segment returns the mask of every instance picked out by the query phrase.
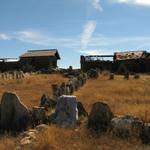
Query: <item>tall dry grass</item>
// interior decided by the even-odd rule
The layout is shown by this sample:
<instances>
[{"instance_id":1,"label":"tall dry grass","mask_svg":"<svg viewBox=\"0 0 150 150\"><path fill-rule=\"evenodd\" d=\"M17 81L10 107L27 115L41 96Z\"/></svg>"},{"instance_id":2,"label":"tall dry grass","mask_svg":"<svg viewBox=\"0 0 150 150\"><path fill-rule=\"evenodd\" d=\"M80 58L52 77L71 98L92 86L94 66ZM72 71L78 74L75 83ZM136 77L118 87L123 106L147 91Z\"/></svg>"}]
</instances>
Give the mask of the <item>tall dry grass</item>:
<instances>
[{"instance_id":1,"label":"tall dry grass","mask_svg":"<svg viewBox=\"0 0 150 150\"><path fill-rule=\"evenodd\" d=\"M88 80L86 85L78 91L74 93L78 98L84 105L89 113L93 103L98 101L102 101L108 103L115 115L125 115L127 114L136 116L141 118L146 121L150 121L150 77L143 75L140 79L136 80L132 77L128 80L124 80L122 76L116 76L114 80L108 80L108 76L102 75L97 79L95 80ZM76 130L60 129L54 126L50 126L48 130L39 136L40 141L38 147L41 150L47 149L62 150L150 150L150 147L142 145L141 142L136 139L129 139L125 140L115 139L106 134L100 137L95 137L90 134L85 125L83 125Z\"/></svg>"},{"instance_id":2,"label":"tall dry grass","mask_svg":"<svg viewBox=\"0 0 150 150\"><path fill-rule=\"evenodd\" d=\"M150 76L143 75L141 78L136 80L132 78L131 76L129 80L124 80L122 76L117 76L116 75L115 80L108 80L108 76L101 75L97 80L89 80L85 86L80 89L80 91L75 93L75 94L84 105L88 111L90 111L93 103L98 101L102 101L108 103L115 115L123 115L127 114L137 116L145 120L150 122Z\"/></svg>"},{"instance_id":3,"label":"tall dry grass","mask_svg":"<svg viewBox=\"0 0 150 150\"><path fill-rule=\"evenodd\" d=\"M35 75L29 76L23 79L19 80L0 80L0 99L3 93L3 92L7 91L11 91L16 92L19 97L20 97L21 101L23 101L27 106L32 107L30 106L35 106L39 105L40 99L43 94L45 94L49 96L51 96L51 84L60 84L64 81L65 81L69 80L67 78L63 78L62 76L58 74L54 74L50 75L42 74L44 75Z\"/></svg>"},{"instance_id":4,"label":"tall dry grass","mask_svg":"<svg viewBox=\"0 0 150 150\"><path fill-rule=\"evenodd\" d=\"M109 104L114 114L119 115L131 114L140 117L146 121L150 121L150 76L142 75L141 78L136 80L131 78L128 80L124 80L122 76L116 76L114 80L108 80L108 76L102 75L96 80L88 80L86 84L78 91L74 93L78 98L84 105L88 112L90 112L93 103L99 101L103 101ZM80 127L74 130L68 129L61 129L54 126L50 126L46 131L41 132L38 136L37 142L33 143L32 148L28 148L34 150L150 150L150 147L142 145L141 142L135 139L129 139L125 140L115 139L106 134L102 136L98 137L92 136L90 132L86 129L86 125L82 124ZM42 94L44 93L51 96L50 84L55 83L59 83L68 80L59 75L35 75L24 79L19 83L15 81L0 81L0 94L5 91L9 89L14 91L19 95L26 105L31 106L39 104L39 100ZM0 139L0 150L14 149L13 148L19 140L19 138L5 137Z\"/></svg>"},{"instance_id":5,"label":"tall dry grass","mask_svg":"<svg viewBox=\"0 0 150 150\"><path fill-rule=\"evenodd\" d=\"M39 143L36 145L35 149L44 150L149 150L149 147L147 147L141 144L140 141L139 141L135 139L129 139L125 140L115 139L107 135L103 135L99 137L97 137L91 136L91 135L87 129L86 130L85 126L75 130L61 129L51 125L47 131L40 134L38 138Z\"/></svg>"}]
</instances>

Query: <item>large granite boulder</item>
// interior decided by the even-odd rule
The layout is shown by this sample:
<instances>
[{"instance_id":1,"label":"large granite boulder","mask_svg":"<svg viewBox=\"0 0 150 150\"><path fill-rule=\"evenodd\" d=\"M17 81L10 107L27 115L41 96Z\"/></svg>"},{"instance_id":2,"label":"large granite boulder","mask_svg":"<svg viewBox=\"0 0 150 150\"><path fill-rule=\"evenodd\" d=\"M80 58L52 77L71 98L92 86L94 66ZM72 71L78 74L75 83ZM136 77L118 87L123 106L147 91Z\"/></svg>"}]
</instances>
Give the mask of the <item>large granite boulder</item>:
<instances>
[{"instance_id":1,"label":"large granite boulder","mask_svg":"<svg viewBox=\"0 0 150 150\"><path fill-rule=\"evenodd\" d=\"M43 107L51 107L51 106L48 96L47 97L44 93L44 96L43 94L40 101L40 105L38 106Z\"/></svg>"},{"instance_id":2,"label":"large granite boulder","mask_svg":"<svg viewBox=\"0 0 150 150\"><path fill-rule=\"evenodd\" d=\"M44 107L46 111L47 110L49 109L47 108L54 108L56 104L56 101L51 99L47 96L44 94L41 98L39 107L40 105L40 107Z\"/></svg>"},{"instance_id":3,"label":"large granite boulder","mask_svg":"<svg viewBox=\"0 0 150 150\"><path fill-rule=\"evenodd\" d=\"M77 101L77 100L76 96L73 96L63 95L61 96L57 99L56 110L54 114L51 116L53 116L52 119L53 117L52 123L56 124L60 127L64 128L68 127L72 128L76 127L77 122L78 118Z\"/></svg>"},{"instance_id":4,"label":"large granite boulder","mask_svg":"<svg viewBox=\"0 0 150 150\"><path fill-rule=\"evenodd\" d=\"M58 84L53 84L51 85L53 98L55 101L60 95L61 97L61 92L60 88Z\"/></svg>"},{"instance_id":5,"label":"large granite boulder","mask_svg":"<svg viewBox=\"0 0 150 150\"><path fill-rule=\"evenodd\" d=\"M143 125L143 121L138 118L131 116L125 116L121 117L114 117L111 121L111 126L110 126L111 128L110 129L113 136L121 138L137 137L141 136L140 135L142 130Z\"/></svg>"},{"instance_id":6,"label":"large granite boulder","mask_svg":"<svg viewBox=\"0 0 150 150\"><path fill-rule=\"evenodd\" d=\"M86 117L88 116L88 114L83 105L81 102L77 102L78 114L79 117L83 117L81 116Z\"/></svg>"},{"instance_id":7,"label":"large granite boulder","mask_svg":"<svg viewBox=\"0 0 150 150\"><path fill-rule=\"evenodd\" d=\"M88 119L88 128L93 129L91 130L98 132L96 133L101 133L107 131L107 129L113 116L113 112L112 114L111 110L108 105L102 102L97 102L95 103L94 103Z\"/></svg>"},{"instance_id":8,"label":"large granite boulder","mask_svg":"<svg viewBox=\"0 0 150 150\"><path fill-rule=\"evenodd\" d=\"M91 78L98 78L99 75L97 70L95 69L91 69L86 73L88 73L88 77Z\"/></svg>"},{"instance_id":9,"label":"large granite boulder","mask_svg":"<svg viewBox=\"0 0 150 150\"><path fill-rule=\"evenodd\" d=\"M31 115L31 123L33 127L46 122L46 111L44 107L42 107L34 106L33 108L32 106Z\"/></svg>"},{"instance_id":10,"label":"large granite boulder","mask_svg":"<svg viewBox=\"0 0 150 150\"><path fill-rule=\"evenodd\" d=\"M9 92L5 92L2 97L1 104L0 115L1 113L0 121L0 125L2 129L18 131L22 130L27 128L29 117L29 111L27 107L21 102L18 96L14 93Z\"/></svg>"}]
</instances>

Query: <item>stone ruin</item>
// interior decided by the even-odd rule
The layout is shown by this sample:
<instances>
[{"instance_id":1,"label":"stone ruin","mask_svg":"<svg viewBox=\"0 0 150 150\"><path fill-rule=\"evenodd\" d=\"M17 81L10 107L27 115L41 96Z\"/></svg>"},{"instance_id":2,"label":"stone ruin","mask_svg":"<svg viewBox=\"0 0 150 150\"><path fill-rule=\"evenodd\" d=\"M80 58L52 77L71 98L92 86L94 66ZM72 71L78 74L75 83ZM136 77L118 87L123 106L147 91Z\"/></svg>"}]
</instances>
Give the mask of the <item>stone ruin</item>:
<instances>
[{"instance_id":1,"label":"stone ruin","mask_svg":"<svg viewBox=\"0 0 150 150\"><path fill-rule=\"evenodd\" d=\"M76 91L80 89L86 82L88 78L88 77L87 73L81 73L76 76L72 76L69 80L69 81L65 83L66 82L61 83L60 85L56 84L52 84L51 86L52 92L53 97L52 97L55 101L59 96L64 95L71 95Z\"/></svg>"},{"instance_id":2,"label":"stone ruin","mask_svg":"<svg viewBox=\"0 0 150 150\"><path fill-rule=\"evenodd\" d=\"M0 73L0 78L3 80L8 80L12 79L13 80L17 80L22 79L30 75L27 73L22 72L24 71L8 71L10 72L6 72Z\"/></svg>"},{"instance_id":3,"label":"stone ruin","mask_svg":"<svg viewBox=\"0 0 150 150\"><path fill-rule=\"evenodd\" d=\"M111 72L122 74L124 74L128 72L135 73L149 73L150 71L150 53L146 51L129 51L125 52L116 52L112 55L94 55L82 56L80 57L81 71L82 69L85 73L86 72L92 68L93 69L99 69L102 71L107 70Z\"/></svg>"},{"instance_id":4,"label":"stone ruin","mask_svg":"<svg viewBox=\"0 0 150 150\"><path fill-rule=\"evenodd\" d=\"M28 125L29 115L29 110L20 100L18 96L14 93L9 92L5 92L2 97L1 103L0 106L0 125L1 129L6 130L12 130L19 131L23 129L26 129Z\"/></svg>"},{"instance_id":5,"label":"stone ruin","mask_svg":"<svg viewBox=\"0 0 150 150\"><path fill-rule=\"evenodd\" d=\"M77 98L75 96L71 96L63 95L64 96L60 96L57 100L56 109L54 114L52 115L54 116L51 122L59 126L60 127L64 128L68 127L75 128L77 124L78 116L77 102Z\"/></svg>"},{"instance_id":6,"label":"stone ruin","mask_svg":"<svg viewBox=\"0 0 150 150\"><path fill-rule=\"evenodd\" d=\"M84 117L88 118L87 125L90 130L97 134L100 134L108 131L111 135L120 138L128 138L132 136L142 139L140 140L145 144L150 144L150 125L139 119L137 119L131 116L115 117L112 112L108 105L102 102L98 102L94 104L91 111L89 115L86 111L82 103L78 101L76 96L71 95L77 90L81 88L86 82L88 78L88 74L82 73L76 77L72 77L67 83L63 83L60 85L52 85L53 93L53 99L52 99L45 95L42 96L40 102L39 106L35 106L30 109L25 106L20 100L18 96L14 93L9 92L5 92L2 97L0 111L0 130L14 131L16 132L25 130L29 127L35 128L37 126L41 124L55 124L60 127L65 128L76 128ZM48 108L55 109L55 113L51 114L47 113ZM113 78L113 74L109 72L109 79L112 80ZM26 139L22 140L22 143L29 141L24 141Z\"/></svg>"},{"instance_id":7,"label":"stone ruin","mask_svg":"<svg viewBox=\"0 0 150 150\"><path fill-rule=\"evenodd\" d=\"M94 103L92 106L92 109L89 115L88 122L88 128L89 128L93 131L99 133L106 132L108 127L110 123L112 118L113 118L113 114L111 110L107 104L100 102L96 102L98 103Z\"/></svg>"},{"instance_id":8,"label":"stone ruin","mask_svg":"<svg viewBox=\"0 0 150 150\"><path fill-rule=\"evenodd\" d=\"M139 138L145 144L150 144L150 124L145 122L138 118L131 116L114 116L111 110L107 104L102 102L98 102L93 104L92 109L89 115L86 111L81 102L78 101L76 96L71 96L65 95L58 97L57 102L55 109L55 113L48 115L43 107L33 107L32 109L28 109L20 100L18 96L14 93L9 92L5 92L2 97L0 108L0 130L7 131L19 132L25 130L30 127L37 129L37 130L31 129L23 133L27 135L20 140L22 145L30 143L34 140L37 133L37 131L42 128L45 129L49 127L41 124L55 124L60 127L65 128L75 128L79 125L78 122L80 116L88 117L87 125L90 130L96 134L99 134L107 132L114 137L128 139L126 138L134 137Z\"/></svg>"}]
</instances>

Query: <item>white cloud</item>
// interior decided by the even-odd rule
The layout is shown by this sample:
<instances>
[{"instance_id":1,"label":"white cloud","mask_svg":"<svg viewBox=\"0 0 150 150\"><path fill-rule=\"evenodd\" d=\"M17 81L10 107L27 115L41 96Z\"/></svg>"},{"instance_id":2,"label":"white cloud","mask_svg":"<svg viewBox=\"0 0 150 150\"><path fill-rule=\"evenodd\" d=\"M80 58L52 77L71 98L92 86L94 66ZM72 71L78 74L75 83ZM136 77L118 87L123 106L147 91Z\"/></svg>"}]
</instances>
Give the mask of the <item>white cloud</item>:
<instances>
[{"instance_id":1,"label":"white cloud","mask_svg":"<svg viewBox=\"0 0 150 150\"><path fill-rule=\"evenodd\" d=\"M123 3L132 4L139 5L146 6L150 7L150 0L113 0L114 2Z\"/></svg>"},{"instance_id":2,"label":"white cloud","mask_svg":"<svg viewBox=\"0 0 150 150\"><path fill-rule=\"evenodd\" d=\"M88 55L106 55L110 54L110 51L109 50L101 49L90 49L86 50L80 51L80 53Z\"/></svg>"},{"instance_id":3,"label":"white cloud","mask_svg":"<svg viewBox=\"0 0 150 150\"><path fill-rule=\"evenodd\" d=\"M101 11L103 11L103 8L101 6L100 0L92 0L92 4L95 9Z\"/></svg>"},{"instance_id":4,"label":"white cloud","mask_svg":"<svg viewBox=\"0 0 150 150\"><path fill-rule=\"evenodd\" d=\"M56 37L42 32L31 30L25 30L23 31L18 31L9 35L13 36L12 37L12 39L16 39L23 42L39 45L46 46L55 46L60 45L60 46L72 48L77 46L78 42L77 44L77 39L72 38L68 37Z\"/></svg>"},{"instance_id":5,"label":"white cloud","mask_svg":"<svg viewBox=\"0 0 150 150\"><path fill-rule=\"evenodd\" d=\"M53 47L59 46L64 47L70 48L74 49L78 47L79 48L81 46L79 38L81 37L74 37L76 38L70 37L63 37L53 36L48 33L42 32L43 31L28 30L24 30L22 31L17 31L10 33L0 33L0 40L17 40L22 42L29 43L37 45Z\"/></svg>"},{"instance_id":6,"label":"white cloud","mask_svg":"<svg viewBox=\"0 0 150 150\"><path fill-rule=\"evenodd\" d=\"M120 44L124 45L129 44L136 44L138 45L142 43L145 44L143 43L148 43L150 41L150 37L114 37L100 36L96 36L98 37L93 37L89 45L90 46L95 46L99 47L104 46L108 46Z\"/></svg>"},{"instance_id":7,"label":"white cloud","mask_svg":"<svg viewBox=\"0 0 150 150\"><path fill-rule=\"evenodd\" d=\"M91 40L93 34L96 28L96 22L94 21L88 21L85 25L83 31L83 32L81 36L81 41L82 47L83 49L87 49L88 45Z\"/></svg>"},{"instance_id":8,"label":"white cloud","mask_svg":"<svg viewBox=\"0 0 150 150\"><path fill-rule=\"evenodd\" d=\"M20 32L16 32L13 34L13 38L24 42L27 42L35 44L45 45L47 42L46 43L47 40L48 39L39 32L33 31L18 31Z\"/></svg>"},{"instance_id":9,"label":"white cloud","mask_svg":"<svg viewBox=\"0 0 150 150\"><path fill-rule=\"evenodd\" d=\"M0 34L0 40L10 40L11 39L7 34L1 33Z\"/></svg>"},{"instance_id":10,"label":"white cloud","mask_svg":"<svg viewBox=\"0 0 150 150\"><path fill-rule=\"evenodd\" d=\"M99 50L84 50L79 52L87 55L100 55L101 54Z\"/></svg>"},{"instance_id":11,"label":"white cloud","mask_svg":"<svg viewBox=\"0 0 150 150\"><path fill-rule=\"evenodd\" d=\"M148 49L150 44L150 37L110 37L99 35L94 35L93 37L93 31L94 33L96 27L96 23L91 21L90 23L88 22L84 27L84 29L81 40L79 36L73 37L59 37L53 36L47 33L31 30L18 31L11 33L0 33L0 40L17 40L22 42L29 43L37 45L59 48L65 47L64 48L73 50L79 52L83 54L90 55L109 54L116 50L111 47L118 48L120 47L118 46L125 47L127 44L129 48L129 44L130 45L132 49L139 50L137 49L145 48L143 49Z\"/></svg>"}]
</instances>

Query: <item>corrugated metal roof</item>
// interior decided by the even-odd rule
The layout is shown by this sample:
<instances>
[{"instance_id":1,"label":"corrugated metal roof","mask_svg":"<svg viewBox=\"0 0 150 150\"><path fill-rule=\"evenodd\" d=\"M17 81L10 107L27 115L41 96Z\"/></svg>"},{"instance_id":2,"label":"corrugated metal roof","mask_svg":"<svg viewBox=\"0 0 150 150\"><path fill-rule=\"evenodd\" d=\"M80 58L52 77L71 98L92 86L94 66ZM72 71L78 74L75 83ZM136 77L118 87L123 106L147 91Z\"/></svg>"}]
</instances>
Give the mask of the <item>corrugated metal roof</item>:
<instances>
[{"instance_id":1,"label":"corrugated metal roof","mask_svg":"<svg viewBox=\"0 0 150 150\"><path fill-rule=\"evenodd\" d=\"M19 60L19 58L0 58L0 62L18 62Z\"/></svg>"},{"instance_id":2,"label":"corrugated metal roof","mask_svg":"<svg viewBox=\"0 0 150 150\"><path fill-rule=\"evenodd\" d=\"M49 49L45 50L28 50L27 52L20 56L20 58L27 57L35 57L48 56L56 56L59 60L60 58L60 57L58 53L57 49Z\"/></svg>"},{"instance_id":3,"label":"corrugated metal roof","mask_svg":"<svg viewBox=\"0 0 150 150\"><path fill-rule=\"evenodd\" d=\"M144 55L146 51L129 51L125 52L116 52L114 53L115 57L115 60L122 60L135 59L143 58Z\"/></svg>"}]
</instances>

